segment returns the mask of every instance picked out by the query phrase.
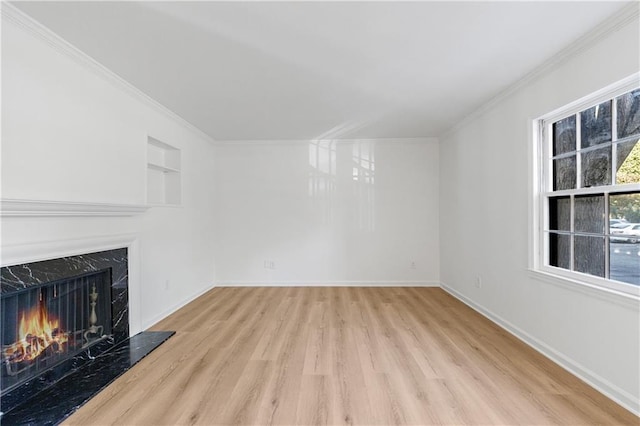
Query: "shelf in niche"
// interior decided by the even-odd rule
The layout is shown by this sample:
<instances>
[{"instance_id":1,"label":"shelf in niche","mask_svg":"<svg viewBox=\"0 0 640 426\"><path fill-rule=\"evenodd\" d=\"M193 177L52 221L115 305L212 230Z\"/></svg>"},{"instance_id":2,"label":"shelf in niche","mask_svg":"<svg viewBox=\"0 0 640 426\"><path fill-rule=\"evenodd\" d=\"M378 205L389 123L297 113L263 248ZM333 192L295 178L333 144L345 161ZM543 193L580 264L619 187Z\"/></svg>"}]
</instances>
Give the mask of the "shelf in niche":
<instances>
[{"instance_id":1,"label":"shelf in niche","mask_svg":"<svg viewBox=\"0 0 640 426\"><path fill-rule=\"evenodd\" d=\"M149 136L147 142L147 203L151 205L157 205L176 206L181 204L181 152L178 148L157 139Z\"/></svg>"},{"instance_id":2,"label":"shelf in niche","mask_svg":"<svg viewBox=\"0 0 640 426\"><path fill-rule=\"evenodd\" d=\"M162 172L167 173L180 173L179 169L172 168L157 164L153 163L147 163L148 168Z\"/></svg>"}]
</instances>

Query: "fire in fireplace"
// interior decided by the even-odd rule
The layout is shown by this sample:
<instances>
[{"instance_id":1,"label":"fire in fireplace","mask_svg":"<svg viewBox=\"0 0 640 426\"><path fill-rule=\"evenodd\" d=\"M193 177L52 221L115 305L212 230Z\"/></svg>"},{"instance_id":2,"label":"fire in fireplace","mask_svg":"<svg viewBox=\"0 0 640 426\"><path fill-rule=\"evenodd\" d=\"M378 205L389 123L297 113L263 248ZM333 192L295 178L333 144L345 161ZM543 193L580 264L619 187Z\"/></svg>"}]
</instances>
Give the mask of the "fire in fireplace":
<instances>
[{"instance_id":1,"label":"fire in fireplace","mask_svg":"<svg viewBox=\"0 0 640 426\"><path fill-rule=\"evenodd\" d=\"M37 306L32 309L27 313L23 311L20 316L19 331L18 339L15 343L3 346L2 353L5 359L9 374L16 374L17 370L12 367L21 363L29 363L33 361L44 352L50 349L56 352L62 352L64 344L68 342L68 335L59 327L59 319L53 316L49 316L47 308L47 304L42 296L42 291Z\"/></svg>"},{"instance_id":2,"label":"fire in fireplace","mask_svg":"<svg viewBox=\"0 0 640 426\"><path fill-rule=\"evenodd\" d=\"M111 269L106 269L28 288L0 296L2 326L0 332L2 367L0 375L2 394L39 375L99 341L111 338L111 326L112 322L110 289L111 281Z\"/></svg>"}]
</instances>

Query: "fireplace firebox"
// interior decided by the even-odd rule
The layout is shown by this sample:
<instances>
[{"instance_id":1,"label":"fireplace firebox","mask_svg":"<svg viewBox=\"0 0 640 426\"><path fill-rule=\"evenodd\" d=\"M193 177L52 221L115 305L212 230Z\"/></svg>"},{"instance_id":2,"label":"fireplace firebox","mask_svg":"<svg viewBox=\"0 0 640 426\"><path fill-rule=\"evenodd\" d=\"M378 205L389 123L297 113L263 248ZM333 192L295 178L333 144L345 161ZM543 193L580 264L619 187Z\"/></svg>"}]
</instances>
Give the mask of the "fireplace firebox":
<instances>
[{"instance_id":1,"label":"fireplace firebox","mask_svg":"<svg viewBox=\"0 0 640 426\"><path fill-rule=\"evenodd\" d=\"M34 378L104 339L113 339L111 321L111 298L110 294L111 268L29 287L22 290L0 295L1 326L0 331L0 355L2 362L0 380L2 393L8 392L25 382Z\"/></svg>"}]
</instances>

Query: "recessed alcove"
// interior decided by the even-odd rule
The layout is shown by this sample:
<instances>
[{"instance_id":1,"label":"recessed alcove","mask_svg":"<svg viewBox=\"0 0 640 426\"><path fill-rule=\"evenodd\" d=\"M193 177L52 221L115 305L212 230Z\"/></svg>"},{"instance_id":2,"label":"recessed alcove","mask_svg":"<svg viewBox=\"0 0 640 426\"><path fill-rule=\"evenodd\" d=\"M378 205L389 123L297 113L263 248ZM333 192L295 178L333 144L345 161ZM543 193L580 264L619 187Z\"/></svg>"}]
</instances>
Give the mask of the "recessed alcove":
<instances>
[{"instance_id":1,"label":"recessed alcove","mask_svg":"<svg viewBox=\"0 0 640 426\"><path fill-rule=\"evenodd\" d=\"M181 205L181 151L177 148L171 145L149 136L147 142L147 203L157 205Z\"/></svg>"}]
</instances>

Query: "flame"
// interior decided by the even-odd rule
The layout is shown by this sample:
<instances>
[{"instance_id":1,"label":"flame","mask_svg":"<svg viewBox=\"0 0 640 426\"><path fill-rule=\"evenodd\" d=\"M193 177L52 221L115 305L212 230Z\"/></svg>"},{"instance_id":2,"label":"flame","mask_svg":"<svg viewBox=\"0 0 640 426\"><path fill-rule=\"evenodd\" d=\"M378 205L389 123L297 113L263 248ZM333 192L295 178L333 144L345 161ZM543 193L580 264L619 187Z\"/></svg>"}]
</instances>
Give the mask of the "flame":
<instances>
[{"instance_id":1,"label":"flame","mask_svg":"<svg viewBox=\"0 0 640 426\"><path fill-rule=\"evenodd\" d=\"M18 341L4 348L5 357L12 362L32 361L36 358L49 347L53 345L53 349L61 350L62 344L68 341L66 334L61 331L58 319L48 314L45 303L41 301L37 306L33 308L28 312L23 311L20 319Z\"/></svg>"}]
</instances>

